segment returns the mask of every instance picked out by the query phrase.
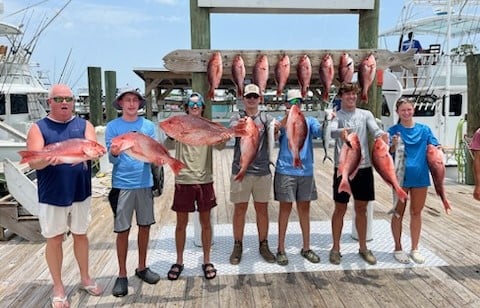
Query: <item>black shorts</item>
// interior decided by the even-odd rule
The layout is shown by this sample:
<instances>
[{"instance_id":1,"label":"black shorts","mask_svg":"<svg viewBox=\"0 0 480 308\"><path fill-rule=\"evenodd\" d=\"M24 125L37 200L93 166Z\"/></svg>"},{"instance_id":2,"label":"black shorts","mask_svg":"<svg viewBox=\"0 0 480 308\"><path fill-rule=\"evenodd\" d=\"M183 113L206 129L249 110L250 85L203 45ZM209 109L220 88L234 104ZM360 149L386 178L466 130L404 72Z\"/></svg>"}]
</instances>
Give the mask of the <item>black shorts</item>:
<instances>
[{"instance_id":1,"label":"black shorts","mask_svg":"<svg viewBox=\"0 0 480 308\"><path fill-rule=\"evenodd\" d=\"M349 181L354 199L361 201L371 201L375 199L374 182L373 172L372 167L368 167L359 169L356 175L353 179ZM334 201L341 203L349 203L350 196L347 192L338 193L338 188L341 182L342 176L336 177L338 167L337 169L335 167L333 177L333 197Z\"/></svg>"}]
</instances>

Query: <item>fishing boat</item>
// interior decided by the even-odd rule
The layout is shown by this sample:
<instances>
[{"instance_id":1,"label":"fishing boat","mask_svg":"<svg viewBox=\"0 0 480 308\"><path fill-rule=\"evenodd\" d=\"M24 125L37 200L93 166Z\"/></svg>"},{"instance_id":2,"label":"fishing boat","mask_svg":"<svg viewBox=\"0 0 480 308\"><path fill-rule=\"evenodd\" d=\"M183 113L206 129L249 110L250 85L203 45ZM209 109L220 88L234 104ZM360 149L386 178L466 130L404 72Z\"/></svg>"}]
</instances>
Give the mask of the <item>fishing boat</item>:
<instances>
[{"instance_id":1,"label":"fishing boat","mask_svg":"<svg viewBox=\"0 0 480 308\"><path fill-rule=\"evenodd\" d=\"M467 1L451 0L415 0L405 2L398 24L393 28L380 33L380 42L385 42L389 37L399 38L401 42L406 39L408 33L413 32L417 39L421 38L423 50L418 50L414 57L416 70L407 70L400 67L392 67L385 71L382 89L383 93L383 99L381 120L386 129L398 122L398 116L395 111L395 102L401 97L412 98L415 103L415 120L428 125L439 140L446 152L446 165L463 167L465 163L465 155L463 137L466 131L467 99L467 80L465 56L478 52L476 45L480 31L480 1L471 0Z\"/></svg>"}]
</instances>

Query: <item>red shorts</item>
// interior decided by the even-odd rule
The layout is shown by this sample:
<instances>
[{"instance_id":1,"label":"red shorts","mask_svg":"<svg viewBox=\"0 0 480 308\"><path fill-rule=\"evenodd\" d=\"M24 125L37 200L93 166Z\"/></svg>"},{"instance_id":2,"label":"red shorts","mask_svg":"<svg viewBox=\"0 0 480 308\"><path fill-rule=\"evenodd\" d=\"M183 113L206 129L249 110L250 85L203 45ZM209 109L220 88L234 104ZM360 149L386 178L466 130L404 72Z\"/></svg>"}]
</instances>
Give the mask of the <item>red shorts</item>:
<instances>
[{"instance_id":1,"label":"red shorts","mask_svg":"<svg viewBox=\"0 0 480 308\"><path fill-rule=\"evenodd\" d=\"M213 183L201 184L175 184L174 200L173 201L172 210L179 212L195 212L196 210L200 212L207 211L211 209L216 206L216 199L214 190Z\"/></svg>"}]
</instances>

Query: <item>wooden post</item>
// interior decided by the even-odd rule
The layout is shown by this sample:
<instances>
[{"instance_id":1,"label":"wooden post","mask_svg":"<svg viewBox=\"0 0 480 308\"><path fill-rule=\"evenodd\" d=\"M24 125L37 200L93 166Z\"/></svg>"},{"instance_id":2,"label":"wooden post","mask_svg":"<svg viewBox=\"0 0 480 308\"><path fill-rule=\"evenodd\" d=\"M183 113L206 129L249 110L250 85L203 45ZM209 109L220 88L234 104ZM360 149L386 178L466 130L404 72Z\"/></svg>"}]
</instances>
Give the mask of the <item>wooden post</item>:
<instances>
[{"instance_id":1,"label":"wooden post","mask_svg":"<svg viewBox=\"0 0 480 308\"><path fill-rule=\"evenodd\" d=\"M156 101L156 96L155 98L152 94L153 90L149 93L147 93L149 87L147 86L146 85L144 95L146 99L145 113L145 117L150 120L152 120L153 116L153 102ZM152 80L151 79L147 79L146 82L148 84L152 82Z\"/></svg>"},{"instance_id":2,"label":"wooden post","mask_svg":"<svg viewBox=\"0 0 480 308\"><path fill-rule=\"evenodd\" d=\"M378 46L378 35L379 13L379 4L380 0L375 0L375 5L373 10L359 10L359 49L376 49ZM376 77L368 93L368 104L362 106L362 107L371 111L376 116L374 117L380 118L380 113L378 113L377 102L377 88Z\"/></svg>"},{"instance_id":3,"label":"wooden post","mask_svg":"<svg viewBox=\"0 0 480 308\"><path fill-rule=\"evenodd\" d=\"M116 97L116 72L114 71L105 71L104 77L105 81L105 104L106 122L108 122L118 117L118 113L116 109L114 108L112 104Z\"/></svg>"},{"instance_id":4,"label":"wooden post","mask_svg":"<svg viewBox=\"0 0 480 308\"><path fill-rule=\"evenodd\" d=\"M89 94L90 110L89 119L93 126L98 126L103 124L103 116L102 97L101 74L101 67L88 67L88 78Z\"/></svg>"},{"instance_id":5,"label":"wooden post","mask_svg":"<svg viewBox=\"0 0 480 308\"><path fill-rule=\"evenodd\" d=\"M191 37L191 45L192 49L210 49L210 19L209 10L205 8L199 8L197 4L197 0L190 0ZM208 84L207 73L192 73L192 90L199 92L205 97L208 90ZM210 119L212 118L212 107L210 101L205 101L206 105L205 116Z\"/></svg>"},{"instance_id":6,"label":"wooden post","mask_svg":"<svg viewBox=\"0 0 480 308\"><path fill-rule=\"evenodd\" d=\"M478 70L480 63L480 54L479 54L465 56L465 60L467 68L467 86L468 90L467 94L468 104L467 112L468 116L467 121L467 136L471 137L480 126L480 104L478 104L480 93L480 89L478 86L480 83L480 71ZM466 165L465 184L474 185L473 168L473 161L470 155L466 152Z\"/></svg>"}]
</instances>

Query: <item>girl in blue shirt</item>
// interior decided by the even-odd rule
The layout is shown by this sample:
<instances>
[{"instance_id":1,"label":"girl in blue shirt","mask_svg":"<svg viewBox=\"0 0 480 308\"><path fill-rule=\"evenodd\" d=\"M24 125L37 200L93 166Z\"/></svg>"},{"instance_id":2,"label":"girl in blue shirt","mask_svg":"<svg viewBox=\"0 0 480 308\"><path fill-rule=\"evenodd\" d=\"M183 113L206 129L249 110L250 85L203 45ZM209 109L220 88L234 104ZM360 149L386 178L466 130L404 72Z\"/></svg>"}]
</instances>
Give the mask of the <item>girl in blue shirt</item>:
<instances>
[{"instance_id":1,"label":"girl in blue shirt","mask_svg":"<svg viewBox=\"0 0 480 308\"><path fill-rule=\"evenodd\" d=\"M431 184L427 159L427 145L432 144L438 146L439 143L428 126L414 121L413 117L415 109L412 101L401 97L396 104L396 111L399 116L399 122L388 130L391 137L391 143L390 152L394 153L399 137L403 141L405 150L404 159L405 170L403 179L398 179L404 189L410 196L410 219L411 251L410 256L403 252L401 242L402 222L407 202L397 201L396 208L396 212L391 221L391 227L395 245L394 258L401 263L410 263L410 258L417 263L423 263L426 259L418 252L418 247L421 229L421 215L425 202L428 188Z\"/></svg>"}]
</instances>

